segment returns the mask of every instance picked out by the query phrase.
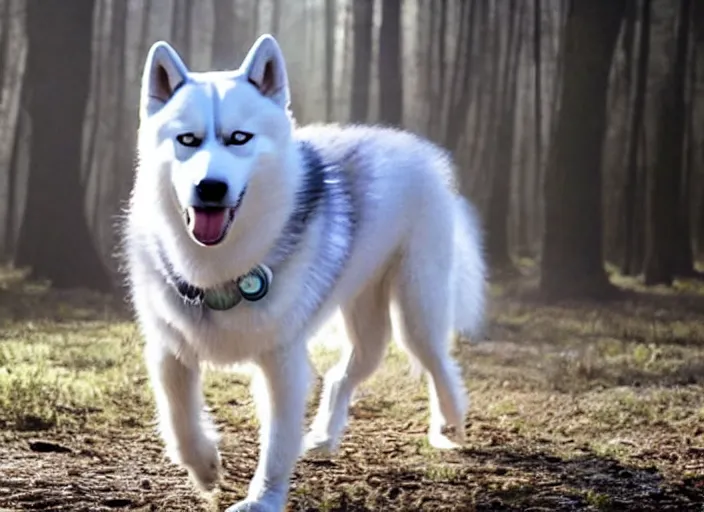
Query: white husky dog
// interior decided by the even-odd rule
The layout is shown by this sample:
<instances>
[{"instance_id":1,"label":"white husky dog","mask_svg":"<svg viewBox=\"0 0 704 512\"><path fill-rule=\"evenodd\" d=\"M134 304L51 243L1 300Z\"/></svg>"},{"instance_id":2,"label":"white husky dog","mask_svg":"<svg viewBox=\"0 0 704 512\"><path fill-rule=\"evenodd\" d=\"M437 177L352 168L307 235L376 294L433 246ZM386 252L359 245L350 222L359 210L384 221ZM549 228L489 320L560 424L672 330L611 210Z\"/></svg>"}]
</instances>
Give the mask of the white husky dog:
<instances>
[{"instance_id":1,"label":"white husky dog","mask_svg":"<svg viewBox=\"0 0 704 512\"><path fill-rule=\"evenodd\" d=\"M297 129L289 111L289 89L284 59L275 38L265 34L256 41L238 71L190 72L175 51L165 42L154 43L148 54L142 81L138 145L139 161L125 228L125 249L133 304L146 341L146 361L156 399L161 432L171 458L185 467L201 488L212 489L217 482L220 465L216 437L204 413L200 363L224 366L250 362L259 370L252 384L260 421L260 457L246 498L229 510L278 511L285 507L292 470L303 449L334 452L341 439L354 389L377 368L391 338L390 303L398 306L402 344L427 373L431 409L429 436L434 447L452 447L461 438L468 399L459 367L450 355L452 331L471 331L480 325L484 313L485 272L478 221L470 207L454 192L452 164L444 152L429 142L402 131L373 127L313 126ZM337 365L326 373L320 405L308 436L303 436L305 409L311 376L306 341L339 308L342 312L349 340ZM455 429L454 442L447 434Z\"/></svg>"}]
</instances>

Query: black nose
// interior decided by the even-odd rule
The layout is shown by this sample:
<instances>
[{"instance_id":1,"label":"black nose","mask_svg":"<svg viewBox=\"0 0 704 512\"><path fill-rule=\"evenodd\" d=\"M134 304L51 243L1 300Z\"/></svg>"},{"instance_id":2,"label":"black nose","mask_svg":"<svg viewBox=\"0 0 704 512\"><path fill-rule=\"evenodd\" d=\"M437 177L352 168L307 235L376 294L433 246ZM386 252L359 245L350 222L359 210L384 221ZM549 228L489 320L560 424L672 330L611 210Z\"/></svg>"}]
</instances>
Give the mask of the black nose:
<instances>
[{"instance_id":1,"label":"black nose","mask_svg":"<svg viewBox=\"0 0 704 512\"><path fill-rule=\"evenodd\" d=\"M213 179L202 179L196 186L196 192L200 200L205 203L219 203L224 199L228 191L228 186L225 182Z\"/></svg>"}]
</instances>

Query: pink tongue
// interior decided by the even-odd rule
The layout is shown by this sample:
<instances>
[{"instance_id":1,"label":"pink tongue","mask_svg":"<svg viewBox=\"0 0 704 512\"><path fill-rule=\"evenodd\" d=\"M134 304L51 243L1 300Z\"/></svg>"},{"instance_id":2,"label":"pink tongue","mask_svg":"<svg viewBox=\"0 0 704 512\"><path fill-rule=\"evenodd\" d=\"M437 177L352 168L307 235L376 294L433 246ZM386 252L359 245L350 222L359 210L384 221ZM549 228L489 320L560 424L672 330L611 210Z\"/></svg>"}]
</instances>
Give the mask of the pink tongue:
<instances>
[{"instance_id":1,"label":"pink tongue","mask_svg":"<svg viewBox=\"0 0 704 512\"><path fill-rule=\"evenodd\" d=\"M196 209L193 213L194 217L192 227L192 231L195 238L202 243L206 244L216 242L222 235L225 226L227 209L223 208L221 209Z\"/></svg>"}]
</instances>

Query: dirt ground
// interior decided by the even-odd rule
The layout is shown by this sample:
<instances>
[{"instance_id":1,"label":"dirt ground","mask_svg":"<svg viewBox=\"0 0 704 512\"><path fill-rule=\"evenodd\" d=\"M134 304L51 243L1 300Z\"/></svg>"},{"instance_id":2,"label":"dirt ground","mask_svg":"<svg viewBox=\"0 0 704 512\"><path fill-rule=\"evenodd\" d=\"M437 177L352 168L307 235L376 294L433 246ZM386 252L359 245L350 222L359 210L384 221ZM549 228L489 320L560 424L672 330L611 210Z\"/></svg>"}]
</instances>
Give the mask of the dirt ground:
<instances>
[{"instance_id":1,"label":"dirt ground","mask_svg":"<svg viewBox=\"0 0 704 512\"><path fill-rule=\"evenodd\" d=\"M380 510L601 510L704 511L704 287L695 282L680 282L675 290L644 290L635 282L613 278L625 291L621 299L607 303L543 304L518 286L495 286L487 342L460 344L457 352L465 371L473 405L466 424L467 442L462 450L438 453L426 444L427 397L424 383L410 374L405 356L392 346L382 369L360 390L340 452L331 458L304 457L297 465L289 498L289 511ZM121 305L110 299L84 293L58 293L8 274L0 290L0 510L222 510L244 496L257 456L257 428L246 373L209 372L205 394L222 436L223 476L221 488L209 496L197 493L183 471L166 461L154 424L153 403L141 359L141 338ZM335 348L319 343L312 352L315 365L320 373L335 360ZM334 323L318 336L324 341L339 339L340 329Z\"/></svg>"}]
</instances>

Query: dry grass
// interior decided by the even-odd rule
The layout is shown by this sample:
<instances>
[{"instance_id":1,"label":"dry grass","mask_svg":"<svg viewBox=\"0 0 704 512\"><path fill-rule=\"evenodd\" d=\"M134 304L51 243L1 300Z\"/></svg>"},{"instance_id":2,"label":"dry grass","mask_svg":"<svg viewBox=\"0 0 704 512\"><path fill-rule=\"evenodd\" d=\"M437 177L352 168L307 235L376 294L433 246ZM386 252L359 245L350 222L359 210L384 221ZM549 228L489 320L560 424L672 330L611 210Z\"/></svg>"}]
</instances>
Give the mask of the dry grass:
<instances>
[{"instance_id":1,"label":"dry grass","mask_svg":"<svg viewBox=\"0 0 704 512\"><path fill-rule=\"evenodd\" d=\"M331 459L303 458L296 467L289 510L704 510L704 289L696 282L680 282L675 290L643 290L633 281L613 278L631 294L614 303L546 305L519 292L515 286L496 287L489 341L458 347L472 395L472 410L467 422L467 447L451 453L433 451L426 443L427 399L424 385L409 374L405 357L392 347L383 368L360 391L340 453ZM85 293L59 294L10 274L1 281L0 304L0 509L83 510L220 510L243 495L257 459L257 432L246 374L209 373L206 392L223 437L224 480L220 490L211 496L199 496L187 481L184 472L165 461L154 429L153 404L141 358L141 340L129 317L115 301ZM321 372L335 360L335 349L318 344L313 352L314 363ZM329 340L340 335L334 324L320 336Z\"/></svg>"}]
</instances>

